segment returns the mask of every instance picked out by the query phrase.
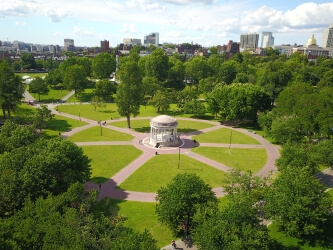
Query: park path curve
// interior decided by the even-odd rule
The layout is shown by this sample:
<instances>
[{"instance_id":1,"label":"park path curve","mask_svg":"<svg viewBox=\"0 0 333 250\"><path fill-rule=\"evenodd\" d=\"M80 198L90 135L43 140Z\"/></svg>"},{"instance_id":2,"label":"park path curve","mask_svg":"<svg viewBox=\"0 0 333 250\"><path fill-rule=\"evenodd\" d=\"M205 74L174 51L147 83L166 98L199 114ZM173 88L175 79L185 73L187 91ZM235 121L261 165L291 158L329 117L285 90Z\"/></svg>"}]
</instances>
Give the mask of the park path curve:
<instances>
[{"instance_id":1,"label":"park path curve","mask_svg":"<svg viewBox=\"0 0 333 250\"><path fill-rule=\"evenodd\" d=\"M88 124L61 134L62 137L67 138L74 134L94 126L102 126L105 128L129 134L135 137L132 141L120 142L113 141L85 142L76 142L78 146L91 145L133 145L143 152L140 156L113 176L107 181L101 185L89 182L84 185L88 192L94 188L100 190L99 200L105 197L135 201L148 202L155 202L156 193L148 193L123 190L119 189L119 185L146 162L157 154L184 154L194 159L202 162L223 171L228 172L232 169L225 165L195 153L191 151L192 148L199 145L203 146L226 147L230 147L230 144L206 143L195 144L191 136L204 133L222 128L226 128L236 130L253 138L260 142L260 145L234 144L231 145L232 148L266 148L268 159L265 165L256 175L263 177L276 170L275 161L279 156L279 152L278 148L260 136L244 129L235 128L223 125L218 122L197 119L176 117L179 120L187 120L208 123L215 126L192 132L181 134L181 138L183 142L181 149L177 147L164 149L149 147L145 140L149 137L149 133L140 133L127 128L121 128L111 125L115 122L126 120L126 118L122 118L114 120L108 120L106 125L102 125L96 121L81 117L53 110L57 105L48 105L54 114L82 121ZM221 186L213 189L217 197L225 195ZM151 117L130 118L134 120L151 119Z\"/></svg>"}]
</instances>

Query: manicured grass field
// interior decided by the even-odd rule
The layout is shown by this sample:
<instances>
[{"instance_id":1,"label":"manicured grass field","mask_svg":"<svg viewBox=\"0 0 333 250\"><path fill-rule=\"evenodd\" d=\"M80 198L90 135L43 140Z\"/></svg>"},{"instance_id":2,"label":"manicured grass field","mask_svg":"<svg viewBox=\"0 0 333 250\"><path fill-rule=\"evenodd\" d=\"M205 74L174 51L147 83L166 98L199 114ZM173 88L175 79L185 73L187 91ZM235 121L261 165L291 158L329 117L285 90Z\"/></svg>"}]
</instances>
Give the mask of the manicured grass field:
<instances>
[{"instance_id":1,"label":"manicured grass field","mask_svg":"<svg viewBox=\"0 0 333 250\"><path fill-rule=\"evenodd\" d=\"M119 145L115 146L81 146L84 152L91 160L92 172L91 181L98 184L103 183L130 163L141 155L142 153L141 151L130 145Z\"/></svg>"},{"instance_id":2,"label":"manicured grass field","mask_svg":"<svg viewBox=\"0 0 333 250\"><path fill-rule=\"evenodd\" d=\"M178 168L178 155L177 154L173 155L159 155L154 157L150 160L144 164L135 172L124 181L120 186L121 189L134 191L145 192L156 192L162 186L164 186L170 182L178 173L195 173L200 177L208 184L212 187L218 187L222 185L222 181L226 178L227 173L223 172L201 162L195 160L185 155L180 155L181 161L179 169Z\"/></svg>"},{"instance_id":3,"label":"manicured grass field","mask_svg":"<svg viewBox=\"0 0 333 250\"><path fill-rule=\"evenodd\" d=\"M181 133L186 133L195 131L207 128L214 126L214 125L208 123L195 121L182 120L178 120L178 126L177 131ZM142 133L151 131L150 130L150 120L148 119L145 119L141 120L131 120L131 128L138 132L142 132ZM125 121L119 121L117 122L113 122L109 124L115 126L122 128L127 127L127 122Z\"/></svg>"},{"instance_id":4,"label":"manicured grass field","mask_svg":"<svg viewBox=\"0 0 333 250\"><path fill-rule=\"evenodd\" d=\"M68 139L74 142L83 142L102 141L131 141L134 137L131 135L113 130L107 128L103 126L97 126L90 128L80 132L74 134ZM101 129L102 131L102 136L101 133Z\"/></svg>"},{"instance_id":5,"label":"manicured grass field","mask_svg":"<svg viewBox=\"0 0 333 250\"><path fill-rule=\"evenodd\" d=\"M78 120L72 119L58 115L56 115L49 121L48 126L49 128L44 130L44 133L48 136L58 136L59 133L62 133L74 128L86 125L88 123L83 122Z\"/></svg>"},{"instance_id":6,"label":"manicured grass field","mask_svg":"<svg viewBox=\"0 0 333 250\"><path fill-rule=\"evenodd\" d=\"M58 102L71 91L67 90L58 90L50 89L49 93L46 95L41 95L40 102L49 103L55 102L54 103ZM35 99L37 102L38 100L38 94L30 93ZM29 91L29 87L27 90Z\"/></svg>"},{"instance_id":7,"label":"manicured grass field","mask_svg":"<svg viewBox=\"0 0 333 250\"><path fill-rule=\"evenodd\" d=\"M266 149L262 148L231 148L205 147L200 146L191 150L194 152L221 163L227 165L228 167L240 169L242 171L247 171L251 170L252 174L258 172L265 164L267 160L267 154Z\"/></svg>"},{"instance_id":8,"label":"manicured grass field","mask_svg":"<svg viewBox=\"0 0 333 250\"><path fill-rule=\"evenodd\" d=\"M234 144L260 144L258 141L251 137L240 132L230 129L226 128L222 128L217 130L212 131L192 137L194 139L198 141L199 142L205 142L216 143L229 144L230 142L230 136L231 138L231 143Z\"/></svg>"},{"instance_id":9,"label":"manicured grass field","mask_svg":"<svg viewBox=\"0 0 333 250\"><path fill-rule=\"evenodd\" d=\"M117 200L109 198L105 198L93 207L93 213L97 214L102 213L107 216L116 213L121 216L125 218L124 226L129 227L138 232L142 233L145 229L149 230L155 240L157 240L157 245L159 249L169 244L173 238L171 231L165 226L160 224L157 219L157 216L155 212L155 203L149 203Z\"/></svg>"},{"instance_id":10,"label":"manicured grass field","mask_svg":"<svg viewBox=\"0 0 333 250\"><path fill-rule=\"evenodd\" d=\"M31 78L40 77L46 76L48 73L31 73L28 72L24 73L15 73L15 75L17 75L21 77L26 76L30 76Z\"/></svg>"}]
</instances>

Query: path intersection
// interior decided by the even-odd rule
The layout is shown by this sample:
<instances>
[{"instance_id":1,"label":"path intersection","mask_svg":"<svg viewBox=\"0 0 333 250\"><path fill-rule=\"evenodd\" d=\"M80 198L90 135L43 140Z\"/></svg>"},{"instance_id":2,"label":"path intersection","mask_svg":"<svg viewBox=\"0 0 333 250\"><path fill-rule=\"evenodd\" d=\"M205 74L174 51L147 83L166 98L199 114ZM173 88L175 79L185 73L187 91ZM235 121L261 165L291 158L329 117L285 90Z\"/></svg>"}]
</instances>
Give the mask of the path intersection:
<instances>
[{"instance_id":1,"label":"path intersection","mask_svg":"<svg viewBox=\"0 0 333 250\"><path fill-rule=\"evenodd\" d=\"M246 130L222 125L217 122L188 118L182 118L178 117L177 120L186 120L197 121L211 124L215 126L193 132L180 134L180 138L183 143L180 149L178 147L168 148L155 148L149 145L149 133L140 133L127 128L120 128L112 125L113 122L125 120L126 118L108 121L107 125L103 125L103 128L109 129L132 135L135 138L131 141L109 141L87 142L76 142L77 146L98 145L132 145L143 152L140 156L113 176L107 181L102 184L99 199L107 197L126 200L146 202L155 202L156 193L150 193L121 190L116 188L146 162L156 155L156 151L159 154L176 154L180 153L209 165L222 171L228 172L232 169L223 164L195 153L190 150L198 145L192 141L192 136L200 133L204 133L222 128L227 128L238 131L251 137L260 142L260 145L236 144L232 144L231 148L266 148L268 158L265 165L256 175L263 177L271 173L276 171L275 160L280 156L278 148L260 136ZM60 112L54 110L55 105L48 105L54 114L86 122L87 125L75 128L73 130L60 134L64 139L76 133L95 126L100 126L96 121ZM229 144L207 143L200 143L199 146L222 147L229 147ZM85 186L86 190L99 189L99 184L87 182ZM222 187L212 189L218 198L224 195ZM152 117L141 117L137 118L131 118L131 120L148 119Z\"/></svg>"}]
</instances>

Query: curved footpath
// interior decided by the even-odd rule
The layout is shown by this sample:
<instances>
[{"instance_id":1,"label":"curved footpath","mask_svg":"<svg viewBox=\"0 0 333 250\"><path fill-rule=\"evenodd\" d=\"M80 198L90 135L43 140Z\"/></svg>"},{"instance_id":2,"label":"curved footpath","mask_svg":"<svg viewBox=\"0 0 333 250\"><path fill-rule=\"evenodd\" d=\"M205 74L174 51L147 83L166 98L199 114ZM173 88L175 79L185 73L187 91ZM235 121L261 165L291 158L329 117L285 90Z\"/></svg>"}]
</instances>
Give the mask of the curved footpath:
<instances>
[{"instance_id":1,"label":"curved footpath","mask_svg":"<svg viewBox=\"0 0 333 250\"><path fill-rule=\"evenodd\" d=\"M179 152L186 155L220 170L227 172L231 170L228 166L195 153L191 151L192 148L199 145L203 146L220 147L229 147L229 144L205 143L195 144L191 138L194 135L211 131L222 128L229 128L240 132L252 137L261 143L260 145L235 144L231 144L231 148L266 148L268 159L265 165L256 175L263 177L276 170L275 161L279 156L278 148L260 136L252 133L246 130L224 126L217 122L188 118L183 118L177 117L178 120L194 120L211 124L215 126L189 133L179 134L183 144L180 149L178 147L170 148L154 148L148 144L149 133L140 133L127 128L114 127L111 123L126 120L125 118L114 120L109 120L107 125L103 125L104 128L110 129L135 136L132 141L121 142L113 141L89 142L76 142L78 146L93 145L132 145L143 152L140 156L113 176L107 181L101 185L99 200L105 197L135 201L148 202L155 202L156 193L148 193L122 190L117 187L146 162L156 155L156 151L159 154L178 154ZM52 110L52 113L70 118L87 122L88 124L74 129L70 131L60 134L64 139L76 133L95 126L100 126L96 121L68 114L56 111L54 109L56 105L51 104L47 106ZM87 191L94 189L99 189L99 185L88 181L85 186ZM221 186L213 190L218 198L225 194ZM133 118L130 120L149 119L152 117L140 117L138 118Z\"/></svg>"}]
</instances>

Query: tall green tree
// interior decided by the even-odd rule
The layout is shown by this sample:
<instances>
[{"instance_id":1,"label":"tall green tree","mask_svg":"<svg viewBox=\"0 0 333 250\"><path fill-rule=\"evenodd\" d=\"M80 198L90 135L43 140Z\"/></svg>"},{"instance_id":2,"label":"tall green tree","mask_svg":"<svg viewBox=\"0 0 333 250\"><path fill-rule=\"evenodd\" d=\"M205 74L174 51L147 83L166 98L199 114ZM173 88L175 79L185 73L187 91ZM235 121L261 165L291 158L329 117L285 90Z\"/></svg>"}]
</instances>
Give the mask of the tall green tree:
<instances>
[{"instance_id":1,"label":"tall green tree","mask_svg":"<svg viewBox=\"0 0 333 250\"><path fill-rule=\"evenodd\" d=\"M169 227L175 235L189 235L194 228L193 217L200 206L204 206L211 202L216 204L217 200L209 185L208 185L195 174L178 174L169 184L164 187L162 187L158 190L156 200L157 202L156 207L156 211L159 221Z\"/></svg>"},{"instance_id":2,"label":"tall green tree","mask_svg":"<svg viewBox=\"0 0 333 250\"><path fill-rule=\"evenodd\" d=\"M119 114L127 118L127 122L128 128L131 128L130 123L130 116L133 115L135 116L139 114L139 110L142 99L142 75L139 67L137 63L133 60L128 60L122 62L117 72L117 76L120 81L117 89L116 98L116 102L118 109Z\"/></svg>"},{"instance_id":3,"label":"tall green tree","mask_svg":"<svg viewBox=\"0 0 333 250\"><path fill-rule=\"evenodd\" d=\"M32 53L22 53L20 57L20 62L21 68L26 69L35 69L36 67L36 62Z\"/></svg>"},{"instance_id":4,"label":"tall green tree","mask_svg":"<svg viewBox=\"0 0 333 250\"><path fill-rule=\"evenodd\" d=\"M157 110L158 114L161 111L165 111L169 110L170 106L170 101L168 97L168 93L164 90L165 91L159 90L157 90L153 97L150 101L149 103L153 105Z\"/></svg>"},{"instance_id":5,"label":"tall green tree","mask_svg":"<svg viewBox=\"0 0 333 250\"><path fill-rule=\"evenodd\" d=\"M96 82L95 87L95 92L94 90L95 95L105 100L106 101L112 101L112 95L116 93L116 84L106 79L103 79Z\"/></svg>"},{"instance_id":6,"label":"tall green tree","mask_svg":"<svg viewBox=\"0 0 333 250\"><path fill-rule=\"evenodd\" d=\"M40 77L36 77L35 79L30 82L29 87L29 92L33 93L37 93L38 95L38 99L40 102L40 96L43 95L47 95L49 93L49 89L47 83Z\"/></svg>"},{"instance_id":7,"label":"tall green tree","mask_svg":"<svg viewBox=\"0 0 333 250\"><path fill-rule=\"evenodd\" d=\"M145 72L145 76L154 77L158 80L158 81L163 82L167 79L169 67L169 59L165 52L162 48L157 48L149 55L147 61L146 59Z\"/></svg>"},{"instance_id":8,"label":"tall green tree","mask_svg":"<svg viewBox=\"0 0 333 250\"><path fill-rule=\"evenodd\" d=\"M23 94L25 90L24 85L19 76L15 76L10 65L3 61L1 62L0 63L0 106L1 106L4 118L6 118L6 111L8 115L8 117L11 117L11 112L20 102L21 104L21 99L23 98Z\"/></svg>"},{"instance_id":9,"label":"tall green tree","mask_svg":"<svg viewBox=\"0 0 333 250\"><path fill-rule=\"evenodd\" d=\"M93 59L92 64L92 70L94 77L99 78L97 79L109 78L112 73L116 71L116 59L113 55L106 53L100 53Z\"/></svg>"},{"instance_id":10,"label":"tall green tree","mask_svg":"<svg viewBox=\"0 0 333 250\"><path fill-rule=\"evenodd\" d=\"M79 93L83 91L86 86L88 82L85 71L83 66L77 65L72 65L74 66L69 66L66 70L63 79L63 83L66 88L66 89L75 91L75 97Z\"/></svg>"},{"instance_id":11,"label":"tall green tree","mask_svg":"<svg viewBox=\"0 0 333 250\"><path fill-rule=\"evenodd\" d=\"M300 240L300 243L308 243L313 244L323 239L329 215L329 211L331 206L331 202L330 195L325 192L325 187L317 179L312 176L312 171L305 167L303 168L298 168L288 167L282 171L282 172L273 183L265 196L266 200L265 210L268 216L275 220L280 230L293 237L295 237Z\"/></svg>"},{"instance_id":12,"label":"tall green tree","mask_svg":"<svg viewBox=\"0 0 333 250\"><path fill-rule=\"evenodd\" d=\"M201 79L208 78L211 74L211 72L209 66L208 66L206 58L199 56L194 56L188 61L184 64L185 66L185 75L187 79L187 81L191 83L192 84L197 85Z\"/></svg>"}]
</instances>

